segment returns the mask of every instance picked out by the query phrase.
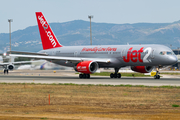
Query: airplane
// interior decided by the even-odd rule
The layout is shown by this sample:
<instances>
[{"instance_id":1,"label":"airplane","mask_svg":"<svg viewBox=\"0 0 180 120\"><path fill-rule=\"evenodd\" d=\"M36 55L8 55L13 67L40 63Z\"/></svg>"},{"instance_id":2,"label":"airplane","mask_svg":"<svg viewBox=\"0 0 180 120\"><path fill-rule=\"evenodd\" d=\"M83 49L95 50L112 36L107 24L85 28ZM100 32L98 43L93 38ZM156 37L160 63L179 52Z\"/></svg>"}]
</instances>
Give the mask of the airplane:
<instances>
[{"instance_id":1,"label":"airplane","mask_svg":"<svg viewBox=\"0 0 180 120\"><path fill-rule=\"evenodd\" d=\"M4 69L4 74L8 73L7 74L9 73L9 70L12 70L16 67L13 65L18 64L22 64L26 63L37 62L35 61L22 61L14 62L14 58L8 58L11 60L8 62L4 62L3 64L3 58L4 57L0 56L0 67L1 65ZM6 53L4 53L3 56L7 57L9 56L6 56ZM7 58L6 57L6 59L7 59ZM11 61L12 61L12 62L11 63Z\"/></svg>"},{"instance_id":2,"label":"airplane","mask_svg":"<svg viewBox=\"0 0 180 120\"><path fill-rule=\"evenodd\" d=\"M73 67L75 71L80 72L79 78L90 78L90 74L92 74L96 72L98 68L114 68L115 72L110 74L110 78L121 78L121 74L118 72L121 67L130 66L133 71L143 73L147 73L151 72L156 67L156 74L153 79L160 79L159 70L160 67L165 66L176 64L178 60L176 56L171 49L166 46L162 45L153 44L137 45L102 45L80 46L64 46L60 44L56 37L45 18L42 12L36 12L36 16L42 43L43 50L39 51L37 54L35 53L32 54L28 52L23 52L30 54L28 55L11 54L11 56L21 57L25 57L39 59L44 59L63 66Z\"/></svg>"}]
</instances>

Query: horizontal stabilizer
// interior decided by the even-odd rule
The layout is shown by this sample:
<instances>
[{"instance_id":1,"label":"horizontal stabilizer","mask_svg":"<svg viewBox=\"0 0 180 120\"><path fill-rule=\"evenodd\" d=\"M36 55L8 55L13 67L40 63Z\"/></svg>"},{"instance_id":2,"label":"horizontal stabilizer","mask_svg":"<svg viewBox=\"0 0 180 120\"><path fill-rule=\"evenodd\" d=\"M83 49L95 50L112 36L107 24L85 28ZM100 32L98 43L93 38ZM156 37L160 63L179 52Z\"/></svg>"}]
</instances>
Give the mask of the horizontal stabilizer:
<instances>
[{"instance_id":1,"label":"horizontal stabilizer","mask_svg":"<svg viewBox=\"0 0 180 120\"><path fill-rule=\"evenodd\" d=\"M47 56L47 54L40 53L28 52L15 51L11 51L11 54L18 54L31 55L38 55ZM10 51L8 51L7 54L10 54Z\"/></svg>"}]
</instances>

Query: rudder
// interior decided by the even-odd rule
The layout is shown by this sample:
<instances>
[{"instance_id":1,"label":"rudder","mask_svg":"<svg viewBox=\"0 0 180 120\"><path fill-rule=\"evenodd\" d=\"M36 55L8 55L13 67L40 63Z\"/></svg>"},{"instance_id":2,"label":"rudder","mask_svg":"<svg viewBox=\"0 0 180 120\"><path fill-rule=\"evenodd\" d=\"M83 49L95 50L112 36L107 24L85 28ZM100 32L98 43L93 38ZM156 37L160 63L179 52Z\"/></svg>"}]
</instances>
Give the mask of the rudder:
<instances>
[{"instance_id":1,"label":"rudder","mask_svg":"<svg viewBox=\"0 0 180 120\"><path fill-rule=\"evenodd\" d=\"M42 13L43 12L36 12L36 16L38 25L41 38L42 44L44 50L47 49L55 48L59 47L63 47L62 46L58 41L52 30L49 25Z\"/></svg>"}]
</instances>

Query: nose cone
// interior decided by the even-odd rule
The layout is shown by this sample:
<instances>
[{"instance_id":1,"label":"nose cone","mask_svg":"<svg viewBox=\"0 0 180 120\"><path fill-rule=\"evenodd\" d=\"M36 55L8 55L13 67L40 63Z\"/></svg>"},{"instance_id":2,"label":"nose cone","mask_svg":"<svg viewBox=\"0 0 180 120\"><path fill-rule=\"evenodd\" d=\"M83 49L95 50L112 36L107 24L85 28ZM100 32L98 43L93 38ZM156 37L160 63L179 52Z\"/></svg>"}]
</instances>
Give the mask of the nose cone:
<instances>
[{"instance_id":1,"label":"nose cone","mask_svg":"<svg viewBox=\"0 0 180 120\"><path fill-rule=\"evenodd\" d=\"M173 65L174 64L178 62L178 60L176 56L174 54L173 56L169 56L169 63Z\"/></svg>"}]
</instances>

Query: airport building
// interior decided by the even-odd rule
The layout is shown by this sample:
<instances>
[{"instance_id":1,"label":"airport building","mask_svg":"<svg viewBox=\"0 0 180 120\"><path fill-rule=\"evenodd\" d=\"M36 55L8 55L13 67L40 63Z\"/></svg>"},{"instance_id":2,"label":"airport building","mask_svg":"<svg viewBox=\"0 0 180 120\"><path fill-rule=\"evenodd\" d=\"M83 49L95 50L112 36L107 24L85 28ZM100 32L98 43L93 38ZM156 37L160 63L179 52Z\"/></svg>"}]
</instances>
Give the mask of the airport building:
<instances>
[{"instance_id":1,"label":"airport building","mask_svg":"<svg viewBox=\"0 0 180 120\"><path fill-rule=\"evenodd\" d=\"M180 49L174 49L173 51L176 55L180 55Z\"/></svg>"}]
</instances>

